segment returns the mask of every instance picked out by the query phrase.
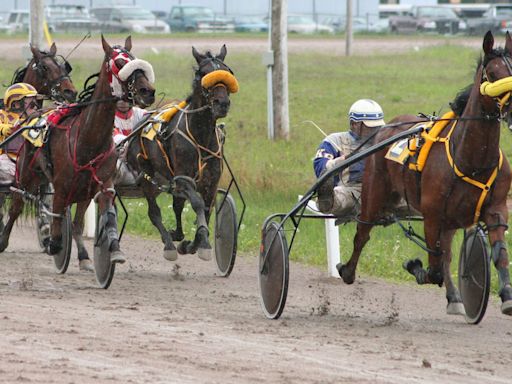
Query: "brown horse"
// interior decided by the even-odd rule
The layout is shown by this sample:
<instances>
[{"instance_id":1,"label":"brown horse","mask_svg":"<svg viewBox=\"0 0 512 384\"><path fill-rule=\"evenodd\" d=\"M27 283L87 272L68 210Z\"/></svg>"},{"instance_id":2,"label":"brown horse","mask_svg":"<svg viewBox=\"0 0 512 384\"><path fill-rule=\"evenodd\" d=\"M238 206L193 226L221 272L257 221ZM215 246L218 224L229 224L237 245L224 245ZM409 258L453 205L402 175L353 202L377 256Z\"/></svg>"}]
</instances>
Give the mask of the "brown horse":
<instances>
[{"instance_id":1,"label":"brown horse","mask_svg":"<svg viewBox=\"0 0 512 384\"><path fill-rule=\"evenodd\" d=\"M116 214L113 204L112 181L117 157L113 143L112 134L115 111L115 102L121 98L143 107L153 104L155 91L151 83L155 80L150 64L142 60L135 59L130 52L132 45L130 36L126 39L124 47L117 46L111 47L102 36L102 43L105 56L96 83L86 89L73 113L51 128L49 137L42 151L27 142L23 147L18 158L17 167L19 188L34 194L39 186L49 180L54 186L53 213L60 216L53 219L47 251L51 256L58 253L62 247L61 223L65 209L73 203L78 203L73 223L73 234L79 250L79 259L88 259L88 254L84 247L82 237L84 213L92 197L97 196L101 219L106 226L112 263L125 261L119 247ZM0 237L0 251L5 250L14 222L22 211L23 201L21 195L15 194L9 212L9 219ZM45 167L44 156L51 166Z\"/></svg>"},{"instance_id":2,"label":"brown horse","mask_svg":"<svg viewBox=\"0 0 512 384\"><path fill-rule=\"evenodd\" d=\"M497 80L506 79L512 81L512 40L507 32L505 48L492 49L495 40L489 31L483 41L483 58L479 64L474 79L474 83L466 94L465 107L449 136L446 128L442 135L448 138L447 142L434 142L421 175L398 163L384 159L387 149L382 150L367 158L362 191L362 203L360 219L354 239L354 248L350 260L344 265L338 264L338 271L346 284L354 283L356 268L361 251L368 240L373 224L387 213L402 198L423 215L429 267L425 270L418 259L405 264L408 271L414 275L419 284L446 284L447 314L464 314L460 293L454 284L450 273L451 245L455 231L460 228L467 228L480 220L485 223L492 248L492 258L499 275L499 292L502 302L501 312L512 316L512 291L508 268L509 262L504 234L507 228L508 212L506 201L511 182L510 166L507 160L500 161L500 119L506 113L503 109L507 96L503 97L512 90L510 84L499 91ZM387 128L378 133L376 140L380 141L397 133L397 128ZM488 193L464 179L463 175L482 184L492 184ZM410 116L400 116L390 123L410 121ZM483 82L497 92L480 91ZM408 125L399 128L403 130L412 127ZM497 175L494 181L492 176L495 171ZM483 206L477 203L483 198Z\"/></svg>"},{"instance_id":3,"label":"brown horse","mask_svg":"<svg viewBox=\"0 0 512 384\"><path fill-rule=\"evenodd\" d=\"M16 70L10 85L20 82L24 82L33 85L40 94L45 95L57 102L72 102L76 100L77 92L70 78L71 66L62 56L57 55L57 48L54 42L47 53L31 46L32 58L27 65Z\"/></svg>"},{"instance_id":4,"label":"brown horse","mask_svg":"<svg viewBox=\"0 0 512 384\"><path fill-rule=\"evenodd\" d=\"M178 112L160 130L157 139L151 140L139 137L130 143L127 155L128 165L143 176L140 186L148 202L148 214L152 223L159 230L164 246L164 257L168 260L176 260L178 252L182 254L192 254L197 252L200 258L207 260L211 258L211 247L208 240L208 224L211 210L222 171L222 134L216 124L217 119L227 116L230 105L230 93L238 91L238 84L230 69L224 62L227 52L225 44L217 56L208 51L202 55L193 47L192 52L198 65L193 82L193 92L186 100L186 107L178 107ZM165 188L173 194L173 207L176 218L176 230L168 232L162 223L161 212L156 202L157 195ZM187 198L197 217L197 230L193 242L184 240L181 215ZM172 240L178 241L183 240L179 245L177 251Z\"/></svg>"}]
</instances>

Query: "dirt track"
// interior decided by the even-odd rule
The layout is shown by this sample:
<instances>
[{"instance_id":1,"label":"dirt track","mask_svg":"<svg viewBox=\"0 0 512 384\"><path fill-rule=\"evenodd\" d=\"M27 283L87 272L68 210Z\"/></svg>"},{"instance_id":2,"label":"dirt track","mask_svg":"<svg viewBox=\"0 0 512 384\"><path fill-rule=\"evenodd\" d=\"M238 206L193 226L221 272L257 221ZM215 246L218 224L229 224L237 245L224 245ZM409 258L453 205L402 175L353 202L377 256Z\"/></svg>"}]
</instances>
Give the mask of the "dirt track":
<instances>
[{"instance_id":1,"label":"dirt track","mask_svg":"<svg viewBox=\"0 0 512 384\"><path fill-rule=\"evenodd\" d=\"M233 274L227 279L216 277L214 263L204 262L193 256L180 258L176 264L162 259L160 242L125 236L122 243L130 261L118 268L110 290L98 289L93 274L79 273L75 255L67 275L55 275L51 258L38 252L33 228L15 228L9 249L1 255L0 286L0 383L32 382L73 383L226 383L266 382L271 383L510 383L512 335L511 319L498 314L498 304L494 298L481 325L475 326L466 325L463 318L445 315L444 290L437 288L419 288L414 285L395 285L368 278L359 278L353 286L346 286L337 279L327 279L324 271L292 264L288 302L282 318L277 321L266 320L260 308L255 253L237 259Z\"/></svg>"}]
</instances>

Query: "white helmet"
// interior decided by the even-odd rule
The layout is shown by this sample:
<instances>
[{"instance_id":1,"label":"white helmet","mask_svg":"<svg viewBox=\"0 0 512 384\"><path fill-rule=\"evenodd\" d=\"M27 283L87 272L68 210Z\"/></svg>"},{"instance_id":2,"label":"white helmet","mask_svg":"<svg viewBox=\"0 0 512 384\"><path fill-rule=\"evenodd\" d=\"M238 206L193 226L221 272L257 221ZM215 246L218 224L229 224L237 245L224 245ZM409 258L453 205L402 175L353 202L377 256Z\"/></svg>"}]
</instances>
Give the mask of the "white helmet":
<instances>
[{"instance_id":1,"label":"white helmet","mask_svg":"<svg viewBox=\"0 0 512 384\"><path fill-rule=\"evenodd\" d=\"M370 127L375 127L380 126L385 124L384 119L384 114L382 109L378 103L370 99L360 99L353 104L350 108L349 113L349 121L362 122L367 126Z\"/></svg>"}]
</instances>

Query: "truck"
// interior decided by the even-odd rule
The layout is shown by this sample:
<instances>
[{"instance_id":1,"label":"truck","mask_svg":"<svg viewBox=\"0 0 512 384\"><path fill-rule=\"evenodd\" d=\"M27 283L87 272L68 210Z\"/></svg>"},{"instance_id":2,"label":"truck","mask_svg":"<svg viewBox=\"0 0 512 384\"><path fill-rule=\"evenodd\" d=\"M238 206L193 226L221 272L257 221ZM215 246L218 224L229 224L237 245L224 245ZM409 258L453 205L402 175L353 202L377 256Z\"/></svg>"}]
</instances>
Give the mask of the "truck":
<instances>
[{"instance_id":1,"label":"truck","mask_svg":"<svg viewBox=\"0 0 512 384\"><path fill-rule=\"evenodd\" d=\"M173 32L179 31L192 32L234 32L235 26L233 21L221 16L216 15L212 9L204 6L184 5L176 5L171 8L167 22Z\"/></svg>"},{"instance_id":2,"label":"truck","mask_svg":"<svg viewBox=\"0 0 512 384\"><path fill-rule=\"evenodd\" d=\"M414 6L409 10L402 14L389 17L389 27L391 32L398 33L431 32L445 34L455 34L466 30L466 22L458 17L454 10L450 8L441 6Z\"/></svg>"}]
</instances>

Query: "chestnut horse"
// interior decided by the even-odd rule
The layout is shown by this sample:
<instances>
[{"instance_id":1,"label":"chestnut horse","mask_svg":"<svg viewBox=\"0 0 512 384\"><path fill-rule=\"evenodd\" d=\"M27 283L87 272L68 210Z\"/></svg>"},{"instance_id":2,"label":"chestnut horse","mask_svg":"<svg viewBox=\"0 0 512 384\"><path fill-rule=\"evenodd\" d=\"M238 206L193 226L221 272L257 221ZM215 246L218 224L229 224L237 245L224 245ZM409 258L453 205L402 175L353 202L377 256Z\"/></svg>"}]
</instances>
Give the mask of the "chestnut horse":
<instances>
[{"instance_id":1,"label":"chestnut horse","mask_svg":"<svg viewBox=\"0 0 512 384\"><path fill-rule=\"evenodd\" d=\"M210 215L222 170L222 134L216 124L217 119L227 116L230 105L230 94L238 91L238 83L231 70L224 62L227 50L224 44L217 56L208 51L202 55L193 47L192 53L198 65L192 85L192 93L186 100L186 106L177 107L178 111L168 122L163 124L156 139L151 141L140 136L130 142L127 155L128 165L145 177L140 177L142 190L148 202L148 214L152 223L159 230L164 246L164 257L168 260L176 260L178 254L192 254L197 252L200 259L207 260L211 259L211 246L208 240L208 224ZM176 218L176 229L170 233L165 228L162 222L161 212L156 202L156 198L163 185L170 185L167 189L173 196L173 207ZM181 215L187 198L197 217L197 230L193 241L184 240ZM172 240L181 241L176 250Z\"/></svg>"},{"instance_id":2,"label":"chestnut horse","mask_svg":"<svg viewBox=\"0 0 512 384\"><path fill-rule=\"evenodd\" d=\"M97 196L101 219L106 225L112 263L125 261L118 242L116 212L113 205L112 181L117 157L114 147L112 136L116 100L123 99L143 107L153 104L155 91L151 83L155 80L151 65L143 60L135 59L130 52L132 45L130 36L126 39L124 47L117 46L111 47L102 36L102 44L105 55L96 83L92 86L86 89L76 107L72 107L75 111L51 128L49 137L42 151L27 142L23 147L18 158L17 167L19 188L31 193L36 193L38 186L47 178L54 186L53 213L61 216L53 218L47 252L51 255L58 253L62 247L61 223L65 209L73 203L78 203L73 223L73 235L77 244L80 260L89 258L84 246L82 236L84 214L92 197ZM6 249L14 222L22 211L23 200L20 194L15 194L9 212L9 219L0 237L0 252ZM46 161L50 164L49 168L43 166Z\"/></svg>"},{"instance_id":3,"label":"chestnut horse","mask_svg":"<svg viewBox=\"0 0 512 384\"><path fill-rule=\"evenodd\" d=\"M71 69L70 64L62 57L57 55L57 48L54 42L48 52L40 50L34 47L30 47L33 56L27 65L16 70L11 83L25 82L34 86L39 94L45 95L57 102L72 102L76 100L77 92L69 76Z\"/></svg>"},{"instance_id":4,"label":"chestnut horse","mask_svg":"<svg viewBox=\"0 0 512 384\"><path fill-rule=\"evenodd\" d=\"M402 198L423 215L425 239L428 250L428 268L424 270L420 260L412 260L404 265L415 277L419 284L446 284L447 314L464 314L461 296L451 277L450 270L452 240L456 229L469 227L483 220L487 229L492 251L492 259L499 275L499 294L502 301L501 312L512 316L512 291L508 268L509 262L504 234L507 228L508 212L506 202L511 183L511 173L509 163L499 149L500 135L500 120L506 112L504 107L512 90L512 39L507 32L505 48L493 49L494 39L490 31L483 39L483 58L479 63L471 88L466 94L468 99L463 101L466 105L457 122L449 124L442 134L447 139L433 144L421 175L398 163L385 160L386 148L367 158L362 189L362 204L360 218L354 240L354 248L350 260L344 265L338 264L338 271L346 284L354 283L356 268L361 251L368 240L373 224L391 208L390 203L397 202ZM384 128L375 139L380 141L397 133L397 128ZM390 123L410 121L410 116L399 116ZM412 126L408 125L398 128L404 130ZM454 123L453 131L449 132ZM483 198L483 204L478 203Z\"/></svg>"}]
</instances>

